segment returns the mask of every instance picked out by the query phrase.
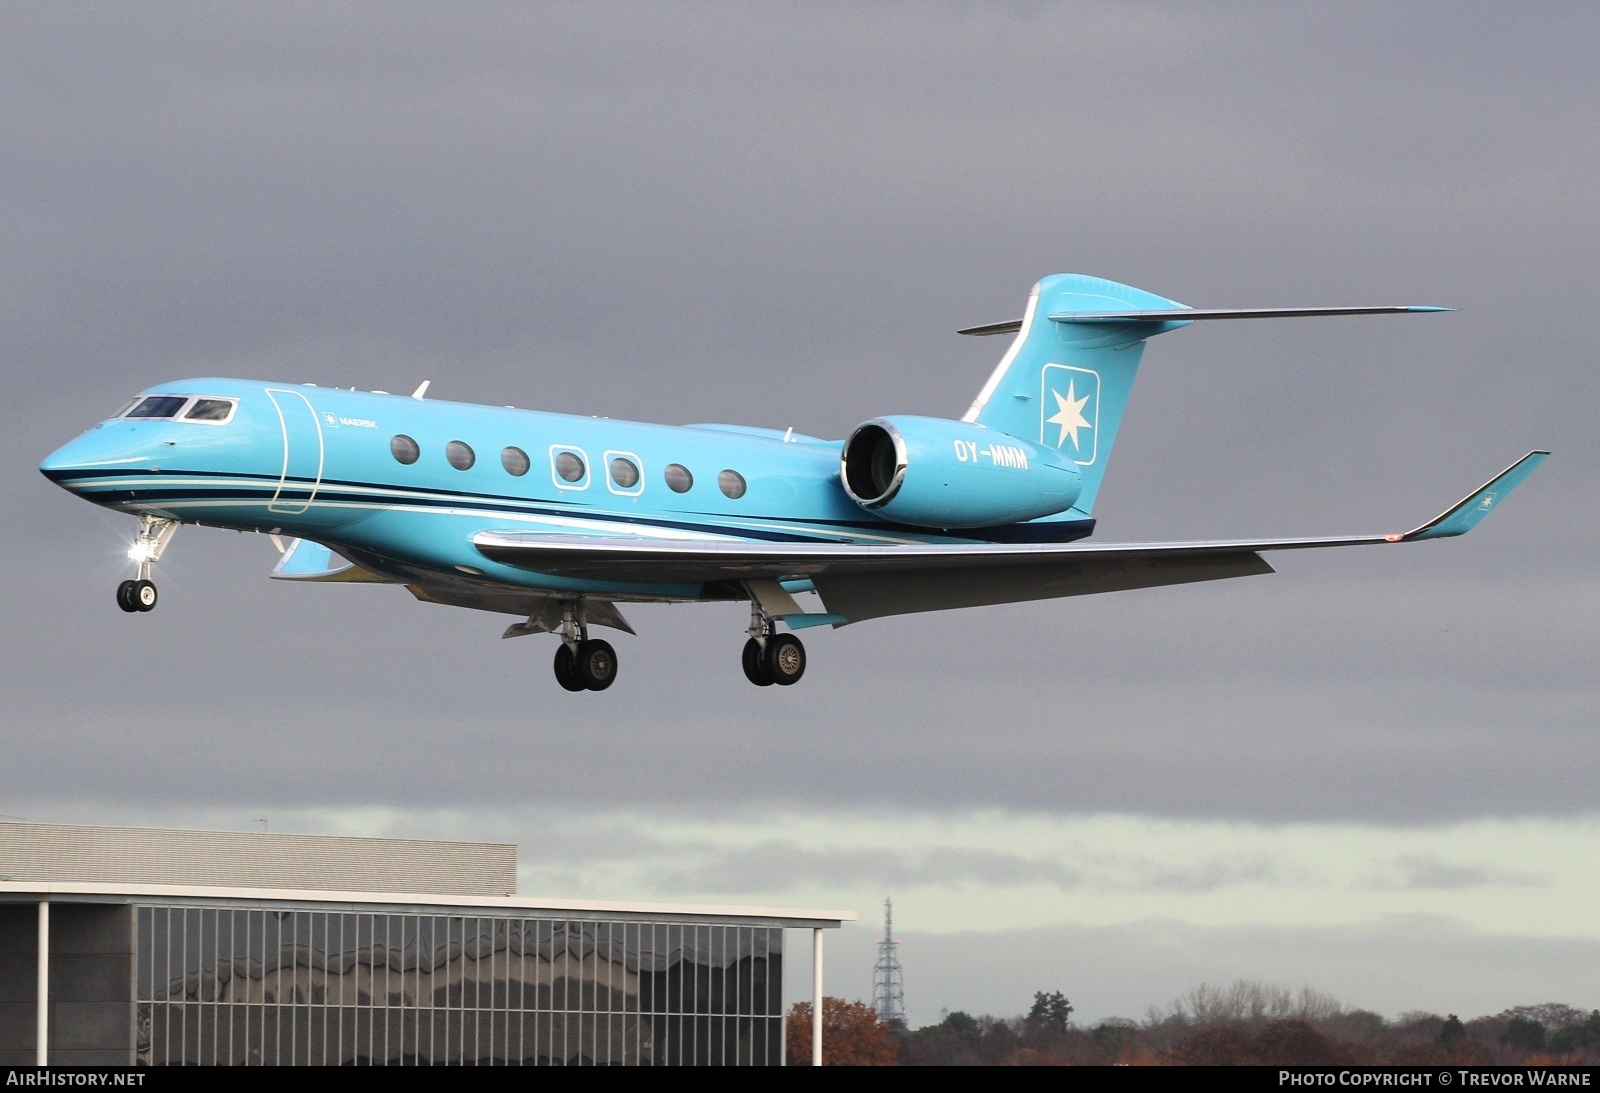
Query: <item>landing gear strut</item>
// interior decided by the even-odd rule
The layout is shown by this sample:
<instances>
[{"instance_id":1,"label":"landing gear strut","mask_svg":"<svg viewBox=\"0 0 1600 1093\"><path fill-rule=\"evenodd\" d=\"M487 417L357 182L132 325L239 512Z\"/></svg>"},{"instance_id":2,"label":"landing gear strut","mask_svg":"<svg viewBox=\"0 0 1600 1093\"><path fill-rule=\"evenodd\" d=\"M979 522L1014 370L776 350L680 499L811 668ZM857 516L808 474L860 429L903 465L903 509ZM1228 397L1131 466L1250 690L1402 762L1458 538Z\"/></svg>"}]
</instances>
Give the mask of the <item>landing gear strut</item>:
<instances>
[{"instance_id":1,"label":"landing gear strut","mask_svg":"<svg viewBox=\"0 0 1600 1093\"><path fill-rule=\"evenodd\" d=\"M601 691L609 687L615 680L618 668L618 659L612 646L604 640L588 638L580 601L578 605L569 605L564 610L560 633L563 642L556 651L553 667L557 681L566 690L575 692L585 690Z\"/></svg>"},{"instance_id":2,"label":"landing gear strut","mask_svg":"<svg viewBox=\"0 0 1600 1093\"><path fill-rule=\"evenodd\" d=\"M798 682L804 673L806 665L806 653L800 640L792 634L779 634L775 632L775 622L763 612L758 601L752 596L749 637L743 649L741 660L744 673L749 681L758 686L788 686Z\"/></svg>"},{"instance_id":3,"label":"landing gear strut","mask_svg":"<svg viewBox=\"0 0 1600 1093\"><path fill-rule=\"evenodd\" d=\"M125 612L149 612L157 605L158 596L156 587L150 578L153 565L158 561L178 527L177 520L146 515L139 517L138 533L128 556L138 564L138 578L121 582L116 591L117 604Z\"/></svg>"}]
</instances>

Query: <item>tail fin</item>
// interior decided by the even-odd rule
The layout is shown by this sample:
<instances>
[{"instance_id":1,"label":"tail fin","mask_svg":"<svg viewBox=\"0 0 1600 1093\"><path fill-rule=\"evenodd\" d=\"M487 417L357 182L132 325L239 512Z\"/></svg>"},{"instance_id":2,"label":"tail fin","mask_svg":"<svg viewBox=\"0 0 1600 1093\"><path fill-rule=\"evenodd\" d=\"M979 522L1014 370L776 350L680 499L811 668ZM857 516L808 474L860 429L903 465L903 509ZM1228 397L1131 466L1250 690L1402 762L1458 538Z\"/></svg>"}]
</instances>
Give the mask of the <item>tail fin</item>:
<instances>
[{"instance_id":1,"label":"tail fin","mask_svg":"<svg viewBox=\"0 0 1600 1093\"><path fill-rule=\"evenodd\" d=\"M963 419L1062 451L1079 466L1083 490L1074 508L1086 515L1090 513L1132 386L1147 337L1187 325L1186 319L1120 319L1125 312L1181 309L1183 305L1130 286L1084 275L1061 274L1045 277L1034 287L1015 340ZM971 333L988 333L1006 329L1009 323L992 328L975 328ZM1084 314L1086 322L1073 321L1074 314Z\"/></svg>"}]
</instances>

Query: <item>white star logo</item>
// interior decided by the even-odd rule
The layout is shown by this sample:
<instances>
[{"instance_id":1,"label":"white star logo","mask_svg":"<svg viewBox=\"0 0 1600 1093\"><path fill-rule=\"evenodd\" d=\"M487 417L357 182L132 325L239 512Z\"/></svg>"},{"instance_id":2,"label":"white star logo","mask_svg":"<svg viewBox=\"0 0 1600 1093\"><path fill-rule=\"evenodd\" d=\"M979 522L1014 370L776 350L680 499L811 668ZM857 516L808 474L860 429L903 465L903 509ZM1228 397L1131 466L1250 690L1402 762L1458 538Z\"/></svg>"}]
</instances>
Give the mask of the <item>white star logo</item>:
<instances>
[{"instance_id":1,"label":"white star logo","mask_svg":"<svg viewBox=\"0 0 1600 1093\"><path fill-rule=\"evenodd\" d=\"M1075 451L1080 450L1079 430L1093 428L1081 412L1091 397L1087 394L1081 398L1076 397L1074 380L1069 380L1068 392L1064 398L1059 392L1052 389L1050 393L1057 402L1058 409L1056 414L1046 419L1048 423L1057 424L1060 428L1057 447L1062 448L1070 434Z\"/></svg>"}]
</instances>

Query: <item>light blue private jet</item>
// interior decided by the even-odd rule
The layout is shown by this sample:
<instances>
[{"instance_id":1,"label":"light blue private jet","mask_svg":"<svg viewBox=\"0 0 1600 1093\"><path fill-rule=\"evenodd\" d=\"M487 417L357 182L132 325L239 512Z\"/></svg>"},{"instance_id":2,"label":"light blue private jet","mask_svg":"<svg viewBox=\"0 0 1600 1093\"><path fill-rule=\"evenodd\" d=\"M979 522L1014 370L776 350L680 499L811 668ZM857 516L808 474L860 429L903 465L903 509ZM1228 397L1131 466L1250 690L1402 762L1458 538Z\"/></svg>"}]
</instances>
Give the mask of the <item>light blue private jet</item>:
<instances>
[{"instance_id":1,"label":"light blue private jet","mask_svg":"<svg viewBox=\"0 0 1600 1093\"><path fill-rule=\"evenodd\" d=\"M616 679L617 655L590 627L631 631L618 602L749 601L743 671L755 685L793 684L805 671L805 649L792 630L903 614L1266 574L1265 551L1422 540L1465 534L1548 455L1533 451L1438 517L1402 534L1110 545L1088 544L1094 504L1147 338L1202 320L1439 311L1430 307L1386 307L1196 310L1129 286L1082 275L1053 275L1035 285L1022 319L961 332L1017 335L967 413L958 420L895 415L867 420L841 442L774 430L724 425L665 426L424 399L426 383L410 396L207 377L158 385L44 461L40 471L66 490L139 519L131 554L139 573L116 590L123 611L149 611L158 599L150 573L180 523L269 533L284 551L272 575L285 581L402 583L419 600L520 616L504 636L556 632L555 676L567 690L603 690ZM822 611L806 611L794 596L818 593Z\"/></svg>"}]
</instances>

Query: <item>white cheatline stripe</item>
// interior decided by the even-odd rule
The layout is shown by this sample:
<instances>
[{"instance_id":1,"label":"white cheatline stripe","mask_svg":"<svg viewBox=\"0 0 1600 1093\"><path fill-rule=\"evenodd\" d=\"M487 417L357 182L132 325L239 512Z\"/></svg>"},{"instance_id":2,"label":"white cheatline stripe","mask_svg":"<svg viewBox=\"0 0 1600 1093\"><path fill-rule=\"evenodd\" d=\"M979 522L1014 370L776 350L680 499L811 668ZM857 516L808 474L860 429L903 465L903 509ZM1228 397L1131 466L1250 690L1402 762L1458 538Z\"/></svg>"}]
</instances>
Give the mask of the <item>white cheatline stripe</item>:
<instances>
[{"instance_id":1,"label":"white cheatline stripe","mask_svg":"<svg viewBox=\"0 0 1600 1093\"><path fill-rule=\"evenodd\" d=\"M841 537L893 545L914 545L928 540L900 535L876 533L834 525L797 524L779 519L763 519L727 515L719 517L723 528ZM438 494L429 492L369 485L333 485L322 481L320 490L357 494L385 500L383 505L313 499L311 507L365 508L369 507L408 511L426 510L458 513L462 510L432 506L409 506L392 503L398 499L437 500ZM161 488L265 489L265 480L258 478L229 478L165 475L161 479ZM483 501L497 507L477 512L504 513L506 519L519 510L509 506L533 506L551 503L537 499L519 500L479 495ZM193 508L197 505L235 507L256 505L258 500L220 499L213 500L164 501L169 507ZM99 479L95 485L106 490L147 486L151 483L147 475L135 478ZM720 535L645 525L655 529L653 537L690 538ZM617 520L597 515L598 526L610 529L618 526ZM661 514L663 519L686 519L691 514L666 512Z\"/></svg>"}]
</instances>

